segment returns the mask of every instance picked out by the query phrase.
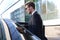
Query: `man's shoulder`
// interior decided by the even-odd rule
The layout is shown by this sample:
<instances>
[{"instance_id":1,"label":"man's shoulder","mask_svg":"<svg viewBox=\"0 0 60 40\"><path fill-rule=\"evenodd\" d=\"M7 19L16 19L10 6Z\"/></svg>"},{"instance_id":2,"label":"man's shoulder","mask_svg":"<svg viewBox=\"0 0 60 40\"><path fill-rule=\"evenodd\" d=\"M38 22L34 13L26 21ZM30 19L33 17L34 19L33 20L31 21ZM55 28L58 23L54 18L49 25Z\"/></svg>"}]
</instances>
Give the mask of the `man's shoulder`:
<instances>
[{"instance_id":1,"label":"man's shoulder","mask_svg":"<svg viewBox=\"0 0 60 40\"><path fill-rule=\"evenodd\" d=\"M36 10L35 13L38 13Z\"/></svg>"},{"instance_id":2,"label":"man's shoulder","mask_svg":"<svg viewBox=\"0 0 60 40\"><path fill-rule=\"evenodd\" d=\"M36 11L34 14L36 17L37 15L40 16L38 12Z\"/></svg>"}]
</instances>

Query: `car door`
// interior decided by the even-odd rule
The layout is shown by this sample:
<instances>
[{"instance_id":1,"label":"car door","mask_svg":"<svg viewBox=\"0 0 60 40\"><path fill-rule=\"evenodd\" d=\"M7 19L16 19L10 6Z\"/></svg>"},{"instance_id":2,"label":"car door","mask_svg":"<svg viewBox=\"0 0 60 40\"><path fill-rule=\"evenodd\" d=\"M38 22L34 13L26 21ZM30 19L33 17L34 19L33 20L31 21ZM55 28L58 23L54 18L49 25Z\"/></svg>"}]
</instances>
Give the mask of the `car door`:
<instances>
[{"instance_id":1,"label":"car door","mask_svg":"<svg viewBox=\"0 0 60 40\"><path fill-rule=\"evenodd\" d=\"M17 31L16 26L12 21L8 19L4 19L4 20L8 27L10 33L11 39L12 40L23 40L23 39L19 32Z\"/></svg>"},{"instance_id":2,"label":"car door","mask_svg":"<svg viewBox=\"0 0 60 40\"><path fill-rule=\"evenodd\" d=\"M0 40L11 40L9 32L7 26L3 20L1 18L0 21Z\"/></svg>"}]
</instances>

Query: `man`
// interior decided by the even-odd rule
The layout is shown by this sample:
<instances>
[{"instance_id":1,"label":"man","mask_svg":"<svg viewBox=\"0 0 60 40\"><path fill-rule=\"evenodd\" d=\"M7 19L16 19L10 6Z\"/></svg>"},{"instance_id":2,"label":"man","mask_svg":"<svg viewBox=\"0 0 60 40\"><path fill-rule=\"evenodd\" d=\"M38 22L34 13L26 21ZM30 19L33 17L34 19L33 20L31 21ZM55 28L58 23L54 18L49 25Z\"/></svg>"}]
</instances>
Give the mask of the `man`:
<instances>
[{"instance_id":1,"label":"man","mask_svg":"<svg viewBox=\"0 0 60 40\"><path fill-rule=\"evenodd\" d=\"M40 16L36 10L35 9L35 4L33 2L29 2L25 4L25 9L28 13L32 15L28 23L28 28L27 29L31 32L37 36L42 39L43 34L42 31L42 27L43 25L42 20Z\"/></svg>"}]
</instances>

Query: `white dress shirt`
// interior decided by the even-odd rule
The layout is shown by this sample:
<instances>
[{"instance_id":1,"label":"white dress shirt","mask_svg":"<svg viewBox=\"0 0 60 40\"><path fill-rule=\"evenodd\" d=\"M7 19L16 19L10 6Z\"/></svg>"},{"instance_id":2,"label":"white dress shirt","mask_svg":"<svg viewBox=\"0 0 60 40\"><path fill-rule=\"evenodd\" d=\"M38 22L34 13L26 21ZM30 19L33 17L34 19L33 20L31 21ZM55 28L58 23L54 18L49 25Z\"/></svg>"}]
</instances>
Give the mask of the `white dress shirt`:
<instances>
[{"instance_id":1,"label":"white dress shirt","mask_svg":"<svg viewBox=\"0 0 60 40\"><path fill-rule=\"evenodd\" d=\"M36 11L35 9L32 13L32 16Z\"/></svg>"}]
</instances>

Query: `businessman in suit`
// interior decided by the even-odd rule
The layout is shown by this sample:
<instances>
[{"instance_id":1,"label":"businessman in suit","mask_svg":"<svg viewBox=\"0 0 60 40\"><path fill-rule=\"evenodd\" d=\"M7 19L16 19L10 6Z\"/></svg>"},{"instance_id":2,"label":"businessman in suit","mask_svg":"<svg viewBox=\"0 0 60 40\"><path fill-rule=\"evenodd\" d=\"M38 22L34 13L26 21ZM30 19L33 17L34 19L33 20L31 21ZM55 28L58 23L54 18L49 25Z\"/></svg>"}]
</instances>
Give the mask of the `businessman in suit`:
<instances>
[{"instance_id":1,"label":"businessman in suit","mask_svg":"<svg viewBox=\"0 0 60 40\"><path fill-rule=\"evenodd\" d=\"M40 16L36 10L35 9L35 4L33 2L29 2L25 4L25 9L28 13L32 15L30 19L29 20L27 29L34 34L40 38L43 39L42 35L43 37L42 27L43 25L42 20Z\"/></svg>"}]
</instances>

